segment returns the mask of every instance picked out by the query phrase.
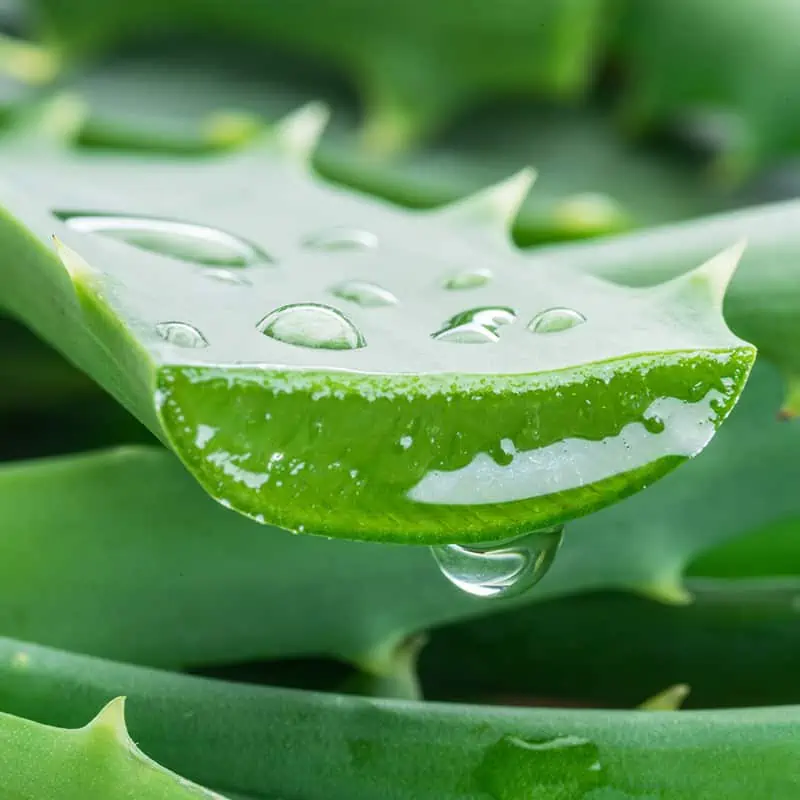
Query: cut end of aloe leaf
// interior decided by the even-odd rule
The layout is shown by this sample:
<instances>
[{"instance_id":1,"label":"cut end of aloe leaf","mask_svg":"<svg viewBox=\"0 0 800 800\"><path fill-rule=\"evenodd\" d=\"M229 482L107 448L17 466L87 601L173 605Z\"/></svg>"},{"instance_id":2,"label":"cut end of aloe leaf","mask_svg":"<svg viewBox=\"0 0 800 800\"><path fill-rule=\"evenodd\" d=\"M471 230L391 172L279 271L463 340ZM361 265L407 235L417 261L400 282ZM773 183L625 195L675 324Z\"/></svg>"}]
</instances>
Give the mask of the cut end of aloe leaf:
<instances>
[{"instance_id":1,"label":"cut end of aloe leaf","mask_svg":"<svg viewBox=\"0 0 800 800\"><path fill-rule=\"evenodd\" d=\"M24 169L27 196L14 195L11 220L0 220L9 247L31 248L29 229L44 240L54 234L81 301L74 357L170 445L211 496L240 513L292 530L339 537L433 544L493 542L562 523L637 492L704 448L739 397L756 351L729 331L722 316L721 297L741 250L733 248L675 281L648 289L625 288L514 251L505 232L534 177L531 170L436 213L407 211L326 185L296 165L308 156L322 128L322 107L308 106L279 125L273 139L282 146L253 148L197 163L60 153L8 169ZM20 273L33 292L50 276L43 255L40 274ZM51 339L64 339L47 314L32 321Z\"/></svg>"}]
</instances>

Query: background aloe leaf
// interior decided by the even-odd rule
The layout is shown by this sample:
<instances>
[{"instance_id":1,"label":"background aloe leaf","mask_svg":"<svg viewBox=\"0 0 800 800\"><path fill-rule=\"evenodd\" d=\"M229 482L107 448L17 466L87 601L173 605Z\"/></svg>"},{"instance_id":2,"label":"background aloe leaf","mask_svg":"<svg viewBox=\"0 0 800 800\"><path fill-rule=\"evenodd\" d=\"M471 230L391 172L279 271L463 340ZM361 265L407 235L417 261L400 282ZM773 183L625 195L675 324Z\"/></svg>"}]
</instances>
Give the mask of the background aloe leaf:
<instances>
[{"instance_id":1,"label":"background aloe leaf","mask_svg":"<svg viewBox=\"0 0 800 800\"><path fill-rule=\"evenodd\" d=\"M148 758L135 746L126 729L123 713L123 698L111 702L88 724L77 730L61 730L0 713L0 746L4 752L0 772L0 797L12 799L23 797L35 800L56 797L65 800L121 800L134 796L143 800L180 800L194 798L226 800L220 796L171 773Z\"/></svg>"},{"instance_id":2,"label":"background aloe leaf","mask_svg":"<svg viewBox=\"0 0 800 800\"><path fill-rule=\"evenodd\" d=\"M465 617L492 614L516 601L484 602L461 594L442 578L425 548L331 541L264 529L223 509L207 498L170 454L157 450L129 449L110 453L4 466L0 472L0 511L6 522L0 544L0 630L5 635L132 662L171 667L190 667L306 655L333 656L358 663L375 672L394 670L393 649L408 636ZM705 453L646 492L571 524L555 566L525 603L592 589L630 589L674 601L686 600L681 578L686 564L705 551L767 523L800 514L795 486L800 477L793 465L800 429L777 422L771 411L781 390L777 374L766 364L759 364L739 407ZM709 503L707 486L727 502Z\"/></svg>"},{"instance_id":3,"label":"background aloe leaf","mask_svg":"<svg viewBox=\"0 0 800 800\"><path fill-rule=\"evenodd\" d=\"M636 121L639 125L695 115L695 123L715 129L726 153L725 168L736 175L795 149L798 143L798 122L794 105L785 101L784 89L797 73L798 57L794 44L800 25L797 6L778 0L749 0L738 5L735 14L724 0L697 4L664 0L625 3L615 48L628 67L627 73L626 112L631 122ZM684 24L691 13L692 26Z\"/></svg>"},{"instance_id":4,"label":"background aloe leaf","mask_svg":"<svg viewBox=\"0 0 800 800\"><path fill-rule=\"evenodd\" d=\"M93 2L76 5L65 15L57 4L37 3L38 19L45 35L60 51L72 55L107 49L113 45L150 40L166 33L187 33L202 37L263 45L291 53L316 56L320 63L338 68L359 89L367 109L366 144L377 151L393 151L440 127L449 116L479 98L494 93L573 97L581 93L590 79L596 38L603 22L603 0L572 0L567 4L550 0L530 7L514 2L464 16L456 4L444 3L431 10L428 6L393 8L389 19L369 3L329 4L325 6L295 4L285 8L252 7L245 3L224 7L209 5L189 13L178 3L141 4L135 12L121 12L113 6ZM493 47L497 41L500 58L475 58L475 48Z\"/></svg>"},{"instance_id":5,"label":"background aloe leaf","mask_svg":"<svg viewBox=\"0 0 800 800\"><path fill-rule=\"evenodd\" d=\"M131 735L160 762L205 784L260 798L295 796L316 800L369 800L377 793L392 800L435 798L522 800L537 792L557 796L636 797L659 796L667 800L768 797L790 800L800 786L797 746L791 733L798 723L796 708L681 713L681 725L675 725L670 713L519 710L400 702L235 685L116 664L2 639L0 706L10 712L59 725L72 725L112 695L127 695Z\"/></svg>"}]
</instances>

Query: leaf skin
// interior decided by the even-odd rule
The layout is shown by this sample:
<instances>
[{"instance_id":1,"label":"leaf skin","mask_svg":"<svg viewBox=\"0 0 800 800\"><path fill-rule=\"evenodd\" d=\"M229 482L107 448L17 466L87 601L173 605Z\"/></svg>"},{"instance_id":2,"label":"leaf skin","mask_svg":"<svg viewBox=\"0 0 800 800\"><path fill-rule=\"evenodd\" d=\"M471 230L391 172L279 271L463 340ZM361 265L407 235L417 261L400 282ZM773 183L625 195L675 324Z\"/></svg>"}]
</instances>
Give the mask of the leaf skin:
<instances>
[{"instance_id":1,"label":"leaf skin","mask_svg":"<svg viewBox=\"0 0 800 800\"><path fill-rule=\"evenodd\" d=\"M177 668L306 655L328 655L366 665L409 635L453 621L512 607L516 601L499 601L499 606L465 596L442 579L426 548L324 540L260 527L212 502L170 453L138 448L0 468L0 516L4 521L0 547L0 631L13 637L132 662ZM624 589L661 594L680 591L683 570L698 554L761 526L800 514L800 467L795 456L800 446L800 427L780 424L771 412L780 397L780 381L773 367L759 361L742 400L710 447L699 457L646 492L569 525L564 544L549 574L523 602L528 603L593 589ZM636 701L673 681L639 692ZM708 486L726 502L709 502Z\"/></svg>"},{"instance_id":2,"label":"leaf skin","mask_svg":"<svg viewBox=\"0 0 800 800\"><path fill-rule=\"evenodd\" d=\"M257 798L302 797L308 800L373 800L377 795L392 800L478 800L486 795L503 800L527 800L534 791L545 797L581 797L580 792L614 789L621 797L657 797L664 800L773 798L791 800L800 789L799 745L794 734L800 712L796 707L715 712L682 712L677 726L669 715L638 712L521 710L367 699L229 684L100 661L3 639L0 645L0 706L12 713L55 724L70 725L108 698L123 692L128 696L131 735L162 763L201 782Z\"/></svg>"},{"instance_id":3,"label":"leaf skin","mask_svg":"<svg viewBox=\"0 0 800 800\"><path fill-rule=\"evenodd\" d=\"M139 800L226 800L220 795L209 791L168 771L145 756L128 736L123 715L124 699L113 700L87 725L79 729L63 730L5 714L0 714L0 749L2 756L0 767L0 799L53 800L126 800L133 797ZM27 669L24 650L16 654L14 669Z\"/></svg>"}]
</instances>

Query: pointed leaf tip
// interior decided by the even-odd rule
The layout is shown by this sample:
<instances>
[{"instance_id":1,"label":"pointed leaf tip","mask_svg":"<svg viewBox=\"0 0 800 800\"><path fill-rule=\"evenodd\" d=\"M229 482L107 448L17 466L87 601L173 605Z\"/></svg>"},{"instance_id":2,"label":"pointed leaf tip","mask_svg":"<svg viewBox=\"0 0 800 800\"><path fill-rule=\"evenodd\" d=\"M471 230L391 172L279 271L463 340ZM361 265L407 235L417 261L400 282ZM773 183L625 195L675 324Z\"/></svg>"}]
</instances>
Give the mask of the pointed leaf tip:
<instances>
[{"instance_id":1,"label":"pointed leaf tip","mask_svg":"<svg viewBox=\"0 0 800 800\"><path fill-rule=\"evenodd\" d=\"M643 596L655 601L666 605L679 606L689 605L694 602L694 598L690 591L685 587L679 579L670 577L654 581L648 584L637 587L633 589Z\"/></svg>"},{"instance_id":2,"label":"pointed leaf tip","mask_svg":"<svg viewBox=\"0 0 800 800\"><path fill-rule=\"evenodd\" d=\"M63 146L75 139L83 125L87 115L87 103L78 95L71 92L63 92L23 111L8 136L12 139L16 138L26 144L43 142Z\"/></svg>"},{"instance_id":3,"label":"pointed leaf tip","mask_svg":"<svg viewBox=\"0 0 800 800\"><path fill-rule=\"evenodd\" d=\"M88 725L91 730L104 729L110 731L125 742L129 739L125 717L125 707L126 697L122 696L118 696L107 703Z\"/></svg>"},{"instance_id":4,"label":"pointed leaf tip","mask_svg":"<svg viewBox=\"0 0 800 800\"><path fill-rule=\"evenodd\" d=\"M75 251L60 240L55 234L51 238L57 254L62 264L65 268L73 283L77 282L93 274L93 271L86 261Z\"/></svg>"},{"instance_id":5,"label":"pointed leaf tip","mask_svg":"<svg viewBox=\"0 0 800 800\"><path fill-rule=\"evenodd\" d=\"M531 167L525 167L506 179L440 209L436 209L433 213L442 221L450 220L455 224L473 227L488 228L507 237L518 213L537 177L536 171Z\"/></svg>"},{"instance_id":6,"label":"pointed leaf tip","mask_svg":"<svg viewBox=\"0 0 800 800\"><path fill-rule=\"evenodd\" d=\"M327 105L321 102L310 102L291 113L278 122L274 129L274 136L279 148L294 159L306 164L310 162L327 125L330 115L330 111Z\"/></svg>"},{"instance_id":7,"label":"pointed leaf tip","mask_svg":"<svg viewBox=\"0 0 800 800\"><path fill-rule=\"evenodd\" d=\"M715 307L721 309L727 289L731 282L745 250L747 242L743 239L714 256L690 272L675 279L676 283L686 286L703 288L708 292Z\"/></svg>"},{"instance_id":8,"label":"pointed leaf tip","mask_svg":"<svg viewBox=\"0 0 800 800\"><path fill-rule=\"evenodd\" d=\"M638 706L638 710L663 712L664 711L676 711L680 709L690 693L690 687L686 684L676 684L655 695L642 703Z\"/></svg>"},{"instance_id":9,"label":"pointed leaf tip","mask_svg":"<svg viewBox=\"0 0 800 800\"><path fill-rule=\"evenodd\" d=\"M777 416L779 421L790 421L800 417L800 377L793 374L786 377L786 388L783 402Z\"/></svg>"}]
</instances>

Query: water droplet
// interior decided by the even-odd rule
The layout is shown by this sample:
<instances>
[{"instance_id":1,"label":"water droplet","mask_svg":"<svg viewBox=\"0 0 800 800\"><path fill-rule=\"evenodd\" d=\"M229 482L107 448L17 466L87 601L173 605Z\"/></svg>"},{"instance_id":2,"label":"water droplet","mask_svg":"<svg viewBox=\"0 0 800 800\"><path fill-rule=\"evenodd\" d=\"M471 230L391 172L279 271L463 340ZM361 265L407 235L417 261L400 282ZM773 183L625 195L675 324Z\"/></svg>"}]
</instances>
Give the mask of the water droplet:
<instances>
[{"instance_id":1,"label":"water droplet","mask_svg":"<svg viewBox=\"0 0 800 800\"><path fill-rule=\"evenodd\" d=\"M661 417L655 414L651 414L643 417L642 422L646 430L651 433L656 434L662 433L665 429L665 422Z\"/></svg>"},{"instance_id":2,"label":"water droplet","mask_svg":"<svg viewBox=\"0 0 800 800\"><path fill-rule=\"evenodd\" d=\"M303 242L304 246L311 249L330 251L349 250L364 250L378 248L378 237L373 233L358 229L342 227L337 227L315 233L306 238Z\"/></svg>"},{"instance_id":3,"label":"water droplet","mask_svg":"<svg viewBox=\"0 0 800 800\"><path fill-rule=\"evenodd\" d=\"M362 348L366 345L365 339L352 322L335 308L318 303L303 303L284 306L275 310L262 319L258 325L259 331L272 338L285 343L304 347L339 350Z\"/></svg>"},{"instance_id":4,"label":"water droplet","mask_svg":"<svg viewBox=\"0 0 800 800\"><path fill-rule=\"evenodd\" d=\"M545 310L534 316L527 326L529 330L535 333L552 333L564 331L577 326L586 322L584 315L577 311L566 307L558 307Z\"/></svg>"},{"instance_id":5,"label":"water droplet","mask_svg":"<svg viewBox=\"0 0 800 800\"><path fill-rule=\"evenodd\" d=\"M598 746L589 740L578 736L565 736L542 740L532 740L514 736L505 736L486 750L474 774L477 787L494 800L520 800L525 797L540 800L581 800L597 790L608 786L608 778L602 765Z\"/></svg>"},{"instance_id":6,"label":"water droplet","mask_svg":"<svg viewBox=\"0 0 800 800\"><path fill-rule=\"evenodd\" d=\"M248 286L252 283L239 271L235 271L220 269L209 269L203 272L204 276L218 282L233 285L244 285Z\"/></svg>"},{"instance_id":7,"label":"water droplet","mask_svg":"<svg viewBox=\"0 0 800 800\"><path fill-rule=\"evenodd\" d=\"M563 526L558 526L503 542L479 546L465 546L454 544L431 547L432 553L443 575L452 583L466 593L485 598L519 594L529 589L542 579L550 567L561 543L563 534Z\"/></svg>"},{"instance_id":8,"label":"water droplet","mask_svg":"<svg viewBox=\"0 0 800 800\"><path fill-rule=\"evenodd\" d=\"M434 333L432 337L438 341L445 341L457 343L493 343L499 340L498 330L501 326L513 323L516 317L515 312L509 307L478 307L467 310L456 315L447 321L442 329Z\"/></svg>"},{"instance_id":9,"label":"water droplet","mask_svg":"<svg viewBox=\"0 0 800 800\"><path fill-rule=\"evenodd\" d=\"M99 234L124 242L140 249L158 253L188 262L211 266L242 267L258 263L271 262L271 258L253 244L229 233L208 226L158 218L96 213L58 211L54 214L64 221L67 226L82 233Z\"/></svg>"},{"instance_id":10,"label":"water droplet","mask_svg":"<svg viewBox=\"0 0 800 800\"><path fill-rule=\"evenodd\" d=\"M466 289L479 288L488 284L492 278L492 272L487 269L476 269L461 272L453 275L446 279L443 284L444 288L452 290L462 290Z\"/></svg>"},{"instance_id":11,"label":"water droplet","mask_svg":"<svg viewBox=\"0 0 800 800\"><path fill-rule=\"evenodd\" d=\"M189 324L182 322L163 322L156 325L156 331L161 338L173 345L184 348L204 348L208 346L208 342L199 330Z\"/></svg>"},{"instance_id":12,"label":"water droplet","mask_svg":"<svg viewBox=\"0 0 800 800\"><path fill-rule=\"evenodd\" d=\"M349 280L332 287L331 293L338 297L355 303L363 307L378 307L398 304L397 298L389 291L373 283L357 280Z\"/></svg>"}]
</instances>

